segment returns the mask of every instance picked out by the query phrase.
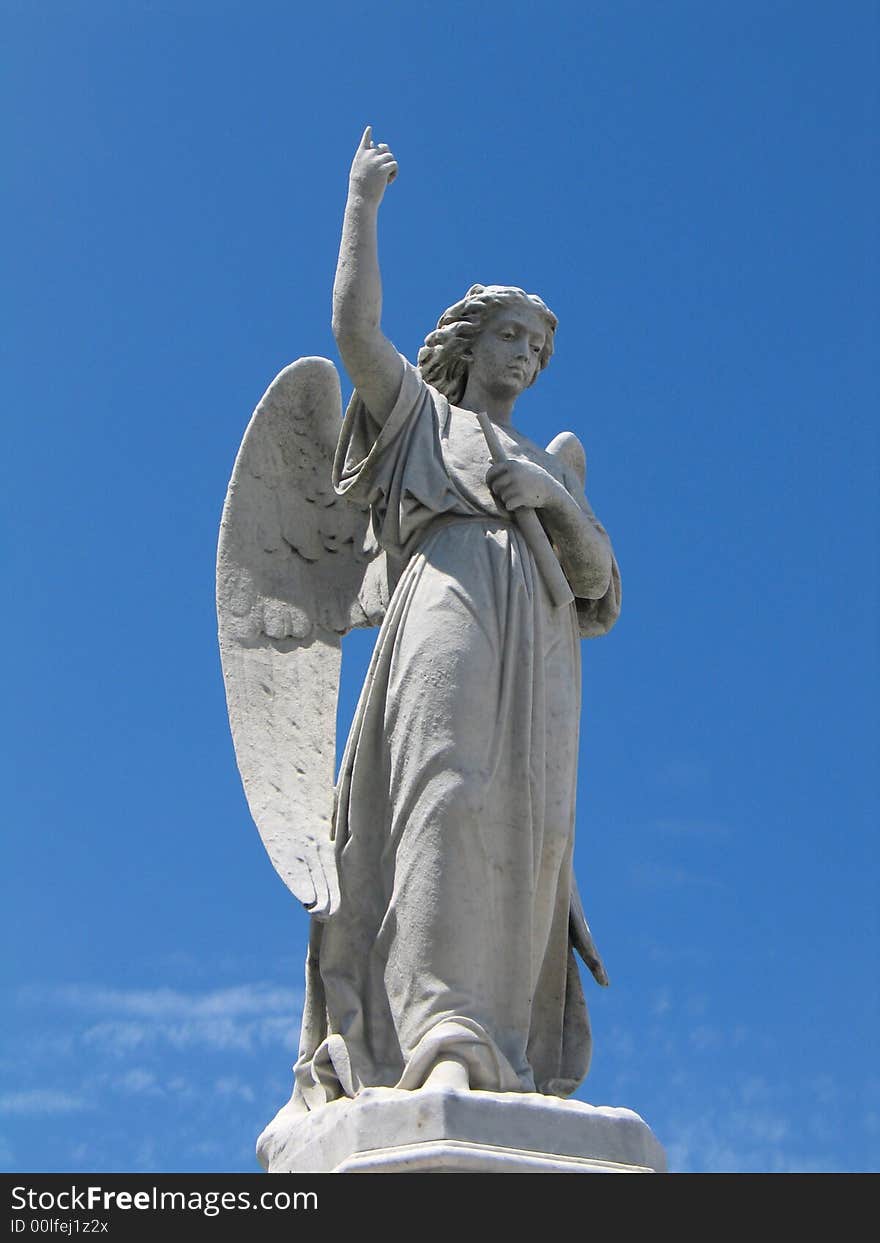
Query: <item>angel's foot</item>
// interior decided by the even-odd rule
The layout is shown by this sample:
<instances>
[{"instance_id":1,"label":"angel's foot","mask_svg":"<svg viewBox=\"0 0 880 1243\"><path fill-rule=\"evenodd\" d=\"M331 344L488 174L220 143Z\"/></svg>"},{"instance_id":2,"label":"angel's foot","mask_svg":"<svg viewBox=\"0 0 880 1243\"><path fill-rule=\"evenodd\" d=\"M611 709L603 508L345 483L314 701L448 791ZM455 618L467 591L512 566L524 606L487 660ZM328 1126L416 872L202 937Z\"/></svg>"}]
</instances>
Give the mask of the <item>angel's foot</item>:
<instances>
[{"instance_id":1,"label":"angel's foot","mask_svg":"<svg viewBox=\"0 0 880 1243\"><path fill-rule=\"evenodd\" d=\"M463 1091L469 1090L469 1075L467 1067L464 1061L455 1057L445 1057L438 1061L426 1079L424 1087L429 1088L450 1088Z\"/></svg>"}]
</instances>

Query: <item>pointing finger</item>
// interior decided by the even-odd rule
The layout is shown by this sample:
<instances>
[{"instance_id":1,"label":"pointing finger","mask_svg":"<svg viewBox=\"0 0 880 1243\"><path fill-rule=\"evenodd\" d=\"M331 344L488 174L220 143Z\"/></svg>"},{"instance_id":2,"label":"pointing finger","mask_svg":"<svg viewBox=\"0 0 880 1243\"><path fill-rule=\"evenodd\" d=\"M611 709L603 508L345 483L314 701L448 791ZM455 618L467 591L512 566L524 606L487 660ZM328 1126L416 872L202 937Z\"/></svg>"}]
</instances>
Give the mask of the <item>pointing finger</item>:
<instances>
[{"instance_id":1,"label":"pointing finger","mask_svg":"<svg viewBox=\"0 0 880 1243\"><path fill-rule=\"evenodd\" d=\"M369 149L372 144L372 125L367 125L365 129L359 145L361 149Z\"/></svg>"}]
</instances>

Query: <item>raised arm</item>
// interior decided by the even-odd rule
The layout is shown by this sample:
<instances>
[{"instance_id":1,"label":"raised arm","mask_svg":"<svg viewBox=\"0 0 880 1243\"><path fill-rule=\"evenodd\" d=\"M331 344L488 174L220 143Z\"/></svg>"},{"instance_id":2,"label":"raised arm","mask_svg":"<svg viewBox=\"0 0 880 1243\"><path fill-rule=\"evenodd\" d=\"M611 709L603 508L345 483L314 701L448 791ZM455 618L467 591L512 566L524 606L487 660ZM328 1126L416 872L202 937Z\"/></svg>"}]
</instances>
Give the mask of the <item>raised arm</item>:
<instances>
[{"instance_id":1,"label":"raised arm","mask_svg":"<svg viewBox=\"0 0 880 1243\"><path fill-rule=\"evenodd\" d=\"M349 187L333 294L333 332L347 372L371 414L379 423L384 423L392 411L400 389L403 367L400 356L380 329L382 294L378 257L377 228L378 210L386 188L397 174L397 163L386 144L373 145L368 125L356 151L350 172Z\"/></svg>"}]
</instances>

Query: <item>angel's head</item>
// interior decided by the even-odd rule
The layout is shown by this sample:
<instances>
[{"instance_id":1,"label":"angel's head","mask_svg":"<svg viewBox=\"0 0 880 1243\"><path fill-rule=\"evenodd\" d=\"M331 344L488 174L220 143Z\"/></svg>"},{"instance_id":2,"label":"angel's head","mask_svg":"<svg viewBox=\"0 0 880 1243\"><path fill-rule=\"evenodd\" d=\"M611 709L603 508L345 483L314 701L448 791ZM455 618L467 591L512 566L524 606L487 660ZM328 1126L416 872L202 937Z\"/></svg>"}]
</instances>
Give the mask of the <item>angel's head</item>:
<instances>
[{"instance_id":1,"label":"angel's head","mask_svg":"<svg viewBox=\"0 0 880 1243\"><path fill-rule=\"evenodd\" d=\"M453 405L463 399L472 365L482 366L502 383L507 381L520 391L532 384L552 355L557 318L539 297L516 287L473 285L462 299L444 312L433 332L428 335L418 357L419 368L425 380L443 393Z\"/></svg>"}]
</instances>

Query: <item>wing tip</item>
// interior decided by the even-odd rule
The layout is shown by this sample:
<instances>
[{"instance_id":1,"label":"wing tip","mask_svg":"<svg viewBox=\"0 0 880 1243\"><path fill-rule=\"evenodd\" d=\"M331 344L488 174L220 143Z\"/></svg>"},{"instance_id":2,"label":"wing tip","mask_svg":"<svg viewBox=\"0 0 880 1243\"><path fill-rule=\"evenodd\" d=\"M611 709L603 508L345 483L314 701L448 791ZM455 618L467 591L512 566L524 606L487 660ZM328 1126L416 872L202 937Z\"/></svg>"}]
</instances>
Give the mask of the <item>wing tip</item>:
<instances>
[{"instance_id":1,"label":"wing tip","mask_svg":"<svg viewBox=\"0 0 880 1243\"><path fill-rule=\"evenodd\" d=\"M575 472L583 485L586 479L586 453L582 443L576 434L570 431L563 431L556 436L547 447L546 452L562 460L565 465Z\"/></svg>"}]
</instances>

